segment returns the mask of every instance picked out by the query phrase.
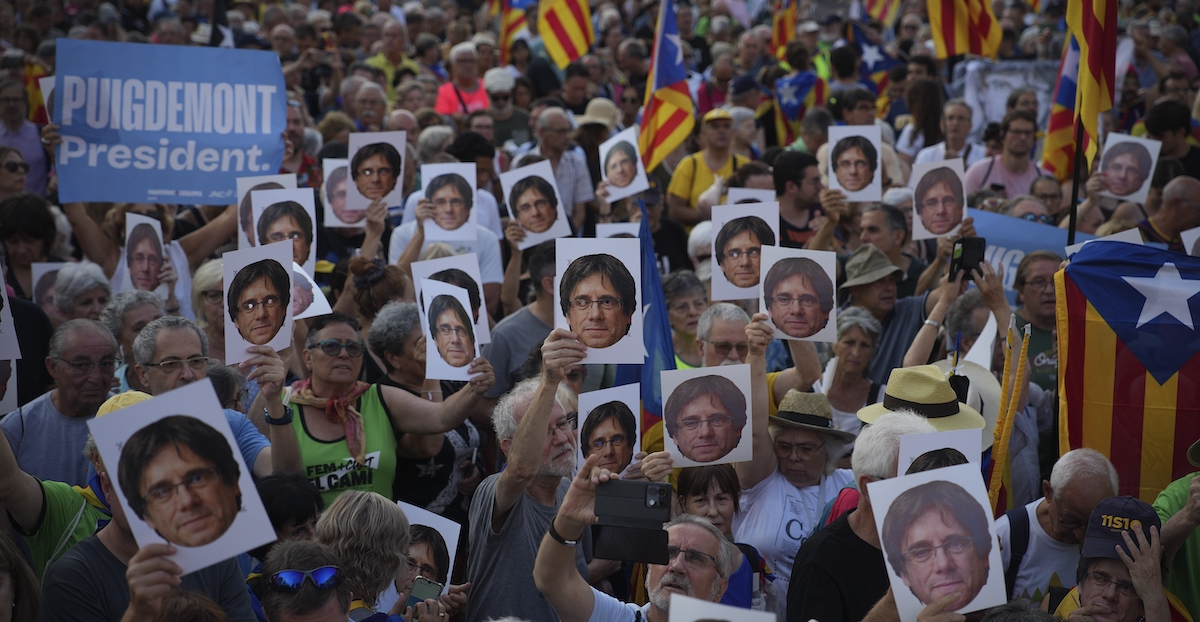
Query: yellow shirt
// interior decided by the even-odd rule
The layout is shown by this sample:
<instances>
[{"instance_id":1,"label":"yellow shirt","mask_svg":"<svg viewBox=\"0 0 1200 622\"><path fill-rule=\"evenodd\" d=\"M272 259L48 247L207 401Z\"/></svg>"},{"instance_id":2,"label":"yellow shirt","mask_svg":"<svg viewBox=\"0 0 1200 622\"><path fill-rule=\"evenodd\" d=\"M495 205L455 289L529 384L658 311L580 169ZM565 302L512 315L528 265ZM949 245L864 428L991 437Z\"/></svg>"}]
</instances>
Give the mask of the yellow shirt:
<instances>
[{"instance_id":1,"label":"yellow shirt","mask_svg":"<svg viewBox=\"0 0 1200 622\"><path fill-rule=\"evenodd\" d=\"M380 53L367 59L365 62L368 65L382 70L385 75L386 93L388 101L394 104L397 103L395 89L393 82L398 69L403 68L409 69L416 75L420 75L420 68L415 61L404 56L399 64L394 66L386 57L382 51Z\"/></svg>"},{"instance_id":2,"label":"yellow shirt","mask_svg":"<svg viewBox=\"0 0 1200 622\"><path fill-rule=\"evenodd\" d=\"M673 174L668 190L669 194L676 197L686 199L689 207L696 208L700 194L711 187L714 181L714 175L719 175L727 182L731 178L737 167L748 163L750 159L735 153L724 165L719 171L712 171L704 161L703 152L698 152L680 162Z\"/></svg>"}]
</instances>

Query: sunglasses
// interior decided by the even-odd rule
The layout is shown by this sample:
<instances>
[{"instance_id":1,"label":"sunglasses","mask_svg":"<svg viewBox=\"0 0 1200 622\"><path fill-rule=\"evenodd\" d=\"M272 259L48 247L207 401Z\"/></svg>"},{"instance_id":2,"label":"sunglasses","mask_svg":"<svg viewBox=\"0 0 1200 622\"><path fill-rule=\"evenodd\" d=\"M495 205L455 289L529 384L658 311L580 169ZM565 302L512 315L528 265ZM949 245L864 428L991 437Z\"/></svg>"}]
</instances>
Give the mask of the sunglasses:
<instances>
[{"instance_id":1,"label":"sunglasses","mask_svg":"<svg viewBox=\"0 0 1200 622\"><path fill-rule=\"evenodd\" d=\"M24 173L28 173L30 169L30 164L25 162L5 162L3 165L6 170L11 173L15 173L19 171Z\"/></svg>"},{"instance_id":2,"label":"sunglasses","mask_svg":"<svg viewBox=\"0 0 1200 622\"><path fill-rule=\"evenodd\" d=\"M329 590L340 584L341 576L339 568L333 565L320 567L307 571L303 571L291 569L286 569L278 572L271 576L270 584L275 591L290 592L300 591L305 580L310 580L318 590Z\"/></svg>"},{"instance_id":3,"label":"sunglasses","mask_svg":"<svg viewBox=\"0 0 1200 622\"><path fill-rule=\"evenodd\" d=\"M1051 225L1055 224L1053 217L1046 214L1040 214L1026 213L1021 218L1027 221L1033 222L1037 222L1042 224Z\"/></svg>"},{"instance_id":4,"label":"sunglasses","mask_svg":"<svg viewBox=\"0 0 1200 622\"><path fill-rule=\"evenodd\" d=\"M329 339L318 342L317 345L325 355L332 357L338 356L344 348L348 357L355 358L360 358L363 354L363 344L359 342L342 343L336 340Z\"/></svg>"}]
</instances>

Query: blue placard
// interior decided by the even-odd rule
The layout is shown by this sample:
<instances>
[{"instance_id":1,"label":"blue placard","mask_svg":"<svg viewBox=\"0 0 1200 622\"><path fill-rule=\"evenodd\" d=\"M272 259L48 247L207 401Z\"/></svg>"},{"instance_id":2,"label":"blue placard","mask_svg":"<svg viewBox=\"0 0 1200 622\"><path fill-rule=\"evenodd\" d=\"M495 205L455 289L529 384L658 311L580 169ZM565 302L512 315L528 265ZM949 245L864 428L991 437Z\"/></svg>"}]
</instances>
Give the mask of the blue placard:
<instances>
[{"instance_id":1,"label":"blue placard","mask_svg":"<svg viewBox=\"0 0 1200 622\"><path fill-rule=\"evenodd\" d=\"M976 235L986 238L985 258L994 268L1002 266L1004 271L1004 283L1009 302L1015 304L1016 293L1013 286L1019 264L1028 253L1037 250L1048 250L1063 258L1067 241L1067 230L1056 227L974 209L968 209L968 216L973 218ZM1096 237L1089 234L1077 233L1075 242L1082 242Z\"/></svg>"},{"instance_id":2,"label":"blue placard","mask_svg":"<svg viewBox=\"0 0 1200 622\"><path fill-rule=\"evenodd\" d=\"M285 151L282 135L286 122L286 92L279 59L273 52L200 47L83 41L63 38L59 43L53 102L53 121L61 126L63 141L55 153L61 202L82 201L205 204L230 204L236 200L236 178L278 172Z\"/></svg>"}]
</instances>

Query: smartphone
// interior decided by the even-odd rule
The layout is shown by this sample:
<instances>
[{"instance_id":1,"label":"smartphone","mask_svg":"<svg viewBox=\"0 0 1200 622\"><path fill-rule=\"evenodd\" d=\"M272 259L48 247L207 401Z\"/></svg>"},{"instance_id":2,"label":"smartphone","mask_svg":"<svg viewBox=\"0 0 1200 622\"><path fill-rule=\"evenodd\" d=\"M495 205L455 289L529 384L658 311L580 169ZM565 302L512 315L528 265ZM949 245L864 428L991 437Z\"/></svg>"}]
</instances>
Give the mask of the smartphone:
<instances>
[{"instance_id":1,"label":"smartphone","mask_svg":"<svg viewBox=\"0 0 1200 622\"><path fill-rule=\"evenodd\" d=\"M437 599L440 595L443 589L443 585L424 577L418 576L414 581L413 585L410 591L406 606L415 608L416 605L429 599Z\"/></svg>"},{"instance_id":2,"label":"smartphone","mask_svg":"<svg viewBox=\"0 0 1200 622\"><path fill-rule=\"evenodd\" d=\"M642 481L611 480L597 485L595 508L598 524L644 529L661 529L662 524L670 520L670 509L672 490L670 484Z\"/></svg>"},{"instance_id":3,"label":"smartphone","mask_svg":"<svg viewBox=\"0 0 1200 622\"><path fill-rule=\"evenodd\" d=\"M964 237L955 241L953 246L950 263L950 274L952 279L960 270L964 271L964 280L972 280L971 272L978 269L983 260L986 247L986 239L981 237Z\"/></svg>"}]
</instances>

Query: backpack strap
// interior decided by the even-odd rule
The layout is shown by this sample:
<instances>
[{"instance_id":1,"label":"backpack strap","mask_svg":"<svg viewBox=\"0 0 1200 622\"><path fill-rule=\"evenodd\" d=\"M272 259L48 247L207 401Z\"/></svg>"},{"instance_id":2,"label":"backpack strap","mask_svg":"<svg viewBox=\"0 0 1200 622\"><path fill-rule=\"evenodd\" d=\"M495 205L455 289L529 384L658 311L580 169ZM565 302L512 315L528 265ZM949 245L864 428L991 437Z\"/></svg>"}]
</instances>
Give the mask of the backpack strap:
<instances>
[{"instance_id":1,"label":"backpack strap","mask_svg":"<svg viewBox=\"0 0 1200 622\"><path fill-rule=\"evenodd\" d=\"M1008 598L1012 600L1015 587L1015 582L1024 556L1028 549L1030 534L1030 523L1028 512L1023 505L1009 510L1005 514L1009 519L1010 553L1010 560L1008 568L1005 574L1005 580Z\"/></svg>"},{"instance_id":2,"label":"backpack strap","mask_svg":"<svg viewBox=\"0 0 1200 622\"><path fill-rule=\"evenodd\" d=\"M1056 611L1063 601L1070 593L1070 588L1058 586L1050 586L1047 591L1048 605L1048 611L1052 612Z\"/></svg>"}]
</instances>

